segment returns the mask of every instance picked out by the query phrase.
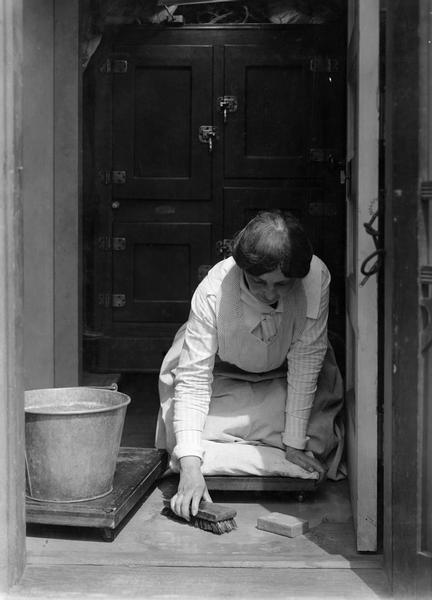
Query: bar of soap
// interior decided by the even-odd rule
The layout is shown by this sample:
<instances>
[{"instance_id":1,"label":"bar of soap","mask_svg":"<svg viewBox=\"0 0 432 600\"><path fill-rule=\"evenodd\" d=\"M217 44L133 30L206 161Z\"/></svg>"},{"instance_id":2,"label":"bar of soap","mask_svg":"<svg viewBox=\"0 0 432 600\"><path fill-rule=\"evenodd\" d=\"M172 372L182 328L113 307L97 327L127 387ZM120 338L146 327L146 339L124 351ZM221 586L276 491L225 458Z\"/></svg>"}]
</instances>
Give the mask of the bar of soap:
<instances>
[{"instance_id":1,"label":"bar of soap","mask_svg":"<svg viewBox=\"0 0 432 600\"><path fill-rule=\"evenodd\" d=\"M310 522L290 515L274 512L262 517L258 518L257 523L257 528L269 532L290 537L295 537L303 534L308 531Z\"/></svg>"}]
</instances>

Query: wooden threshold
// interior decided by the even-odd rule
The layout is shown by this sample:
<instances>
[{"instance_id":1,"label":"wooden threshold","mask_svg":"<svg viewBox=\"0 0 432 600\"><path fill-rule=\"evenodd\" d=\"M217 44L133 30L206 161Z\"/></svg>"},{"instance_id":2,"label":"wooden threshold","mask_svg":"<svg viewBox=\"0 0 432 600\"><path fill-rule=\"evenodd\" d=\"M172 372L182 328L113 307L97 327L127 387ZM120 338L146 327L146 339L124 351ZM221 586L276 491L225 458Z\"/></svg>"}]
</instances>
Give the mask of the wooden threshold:
<instances>
[{"instance_id":1,"label":"wooden threshold","mask_svg":"<svg viewBox=\"0 0 432 600\"><path fill-rule=\"evenodd\" d=\"M32 598L63 600L70 598L84 600L95 598L99 600L128 598L174 599L217 599L228 598L236 600L256 600L265 598L290 600L327 598L336 599L378 599L390 598L388 585L383 571L379 569L370 569L358 571L352 569L310 570L306 573L303 569L235 568L191 568L167 567L163 568L114 566L105 567L65 565L54 568L37 566L28 566L20 585L13 589L10 595L10 600L22 600Z\"/></svg>"}]
</instances>

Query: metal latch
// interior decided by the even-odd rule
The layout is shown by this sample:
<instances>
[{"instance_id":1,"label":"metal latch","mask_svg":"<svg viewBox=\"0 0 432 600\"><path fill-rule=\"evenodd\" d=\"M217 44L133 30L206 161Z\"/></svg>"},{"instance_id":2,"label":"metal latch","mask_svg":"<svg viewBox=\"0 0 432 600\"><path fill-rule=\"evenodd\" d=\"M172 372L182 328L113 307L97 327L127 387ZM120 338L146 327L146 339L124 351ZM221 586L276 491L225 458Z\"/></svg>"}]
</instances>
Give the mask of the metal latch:
<instances>
[{"instance_id":1,"label":"metal latch","mask_svg":"<svg viewBox=\"0 0 432 600\"><path fill-rule=\"evenodd\" d=\"M231 96L225 95L227 96L218 97L218 101L219 107L223 112L223 119L225 124L227 121L227 112L236 112L238 108L238 102L237 97Z\"/></svg>"},{"instance_id":2,"label":"metal latch","mask_svg":"<svg viewBox=\"0 0 432 600\"><path fill-rule=\"evenodd\" d=\"M207 143L210 154L213 149L213 139L217 139L217 129L215 126L207 125L201 125L199 128L199 132L198 136L201 143Z\"/></svg>"},{"instance_id":3,"label":"metal latch","mask_svg":"<svg viewBox=\"0 0 432 600\"><path fill-rule=\"evenodd\" d=\"M112 297L112 307L117 308L124 307L126 304L126 295L124 294L113 294Z\"/></svg>"},{"instance_id":4,"label":"metal latch","mask_svg":"<svg viewBox=\"0 0 432 600\"><path fill-rule=\"evenodd\" d=\"M126 73L128 70L128 61L125 59L121 59L109 58L101 65L100 70L103 73L108 73L106 74L115 73L113 74Z\"/></svg>"}]
</instances>

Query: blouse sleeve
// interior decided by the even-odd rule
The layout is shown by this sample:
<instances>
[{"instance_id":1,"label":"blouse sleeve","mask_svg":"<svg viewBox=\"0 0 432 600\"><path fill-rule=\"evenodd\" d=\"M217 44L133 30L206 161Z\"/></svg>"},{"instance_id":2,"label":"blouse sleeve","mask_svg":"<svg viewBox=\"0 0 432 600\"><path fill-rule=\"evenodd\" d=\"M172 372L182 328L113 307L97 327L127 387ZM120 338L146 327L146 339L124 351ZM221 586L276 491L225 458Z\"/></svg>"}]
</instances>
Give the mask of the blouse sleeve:
<instances>
[{"instance_id":1,"label":"blouse sleeve","mask_svg":"<svg viewBox=\"0 0 432 600\"><path fill-rule=\"evenodd\" d=\"M215 356L217 351L216 302L215 296L207 294L205 286L201 284L197 289L192 299L190 313L185 333L185 337L175 377L174 415L173 423L176 440L176 445L173 451L173 458L178 459L184 456L197 456L202 459L201 437L209 407L213 377L213 371Z\"/></svg>"},{"instance_id":2,"label":"blouse sleeve","mask_svg":"<svg viewBox=\"0 0 432 600\"><path fill-rule=\"evenodd\" d=\"M306 318L306 323L302 334L290 349L288 354L287 389L285 428L281 441L288 446L303 450L306 446L308 439L306 432L317 386L317 381L327 349L328 342L327 337L327 327L329 300L330 274L324 266L322 275L321 298L317 318Z\"/></svg>"}]
</instances>

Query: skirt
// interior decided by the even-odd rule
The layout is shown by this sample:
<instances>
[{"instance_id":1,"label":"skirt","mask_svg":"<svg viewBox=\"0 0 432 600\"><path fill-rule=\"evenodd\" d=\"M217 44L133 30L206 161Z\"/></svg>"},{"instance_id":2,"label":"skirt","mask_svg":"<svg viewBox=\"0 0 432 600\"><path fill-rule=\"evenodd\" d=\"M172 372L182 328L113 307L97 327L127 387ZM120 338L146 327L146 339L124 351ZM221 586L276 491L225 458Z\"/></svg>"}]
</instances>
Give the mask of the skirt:
<instances>
[{"instance_id":1,"label":"skirt","mask_svg":"<svg viewBox=\"0 0 432 600\"><path fill-rule=\"evenodd\" d=\"M232 474L269 475L282 474L269 468L267 456L274 456L275 452L265 451L269 448L277 449L283 454L284 448L281 438L285 420L285 408L287 388L286 367L263 373L249 373L216 359L213 373L214 378L209 409L202 435L204 451L216 454L208 459L212 464L212 474ZM317 388L307 430L308 440L306 450L311 452L325 464L328 470L327 477L335 480L345 476L346 470L342 460L344 447L343 392L342 378L336 362L333 350L329 345L317 383ZM178 332L163 362L159 379L160 409L158 417L156 436L156 447L166 449L170 454L175 446L175 437L172 424L173 420L174 378L183 343L185 325ZM242 446L241 453L232 449L240 444L251 447L246 466L240 463L233 472L228 468L224 456L244 456L247 449ZM253 469L252 455L259 464ZM215 461L221 463L219 473ZM262 469L263 458L267 467Z\"/></svg>"}]
</instances>

